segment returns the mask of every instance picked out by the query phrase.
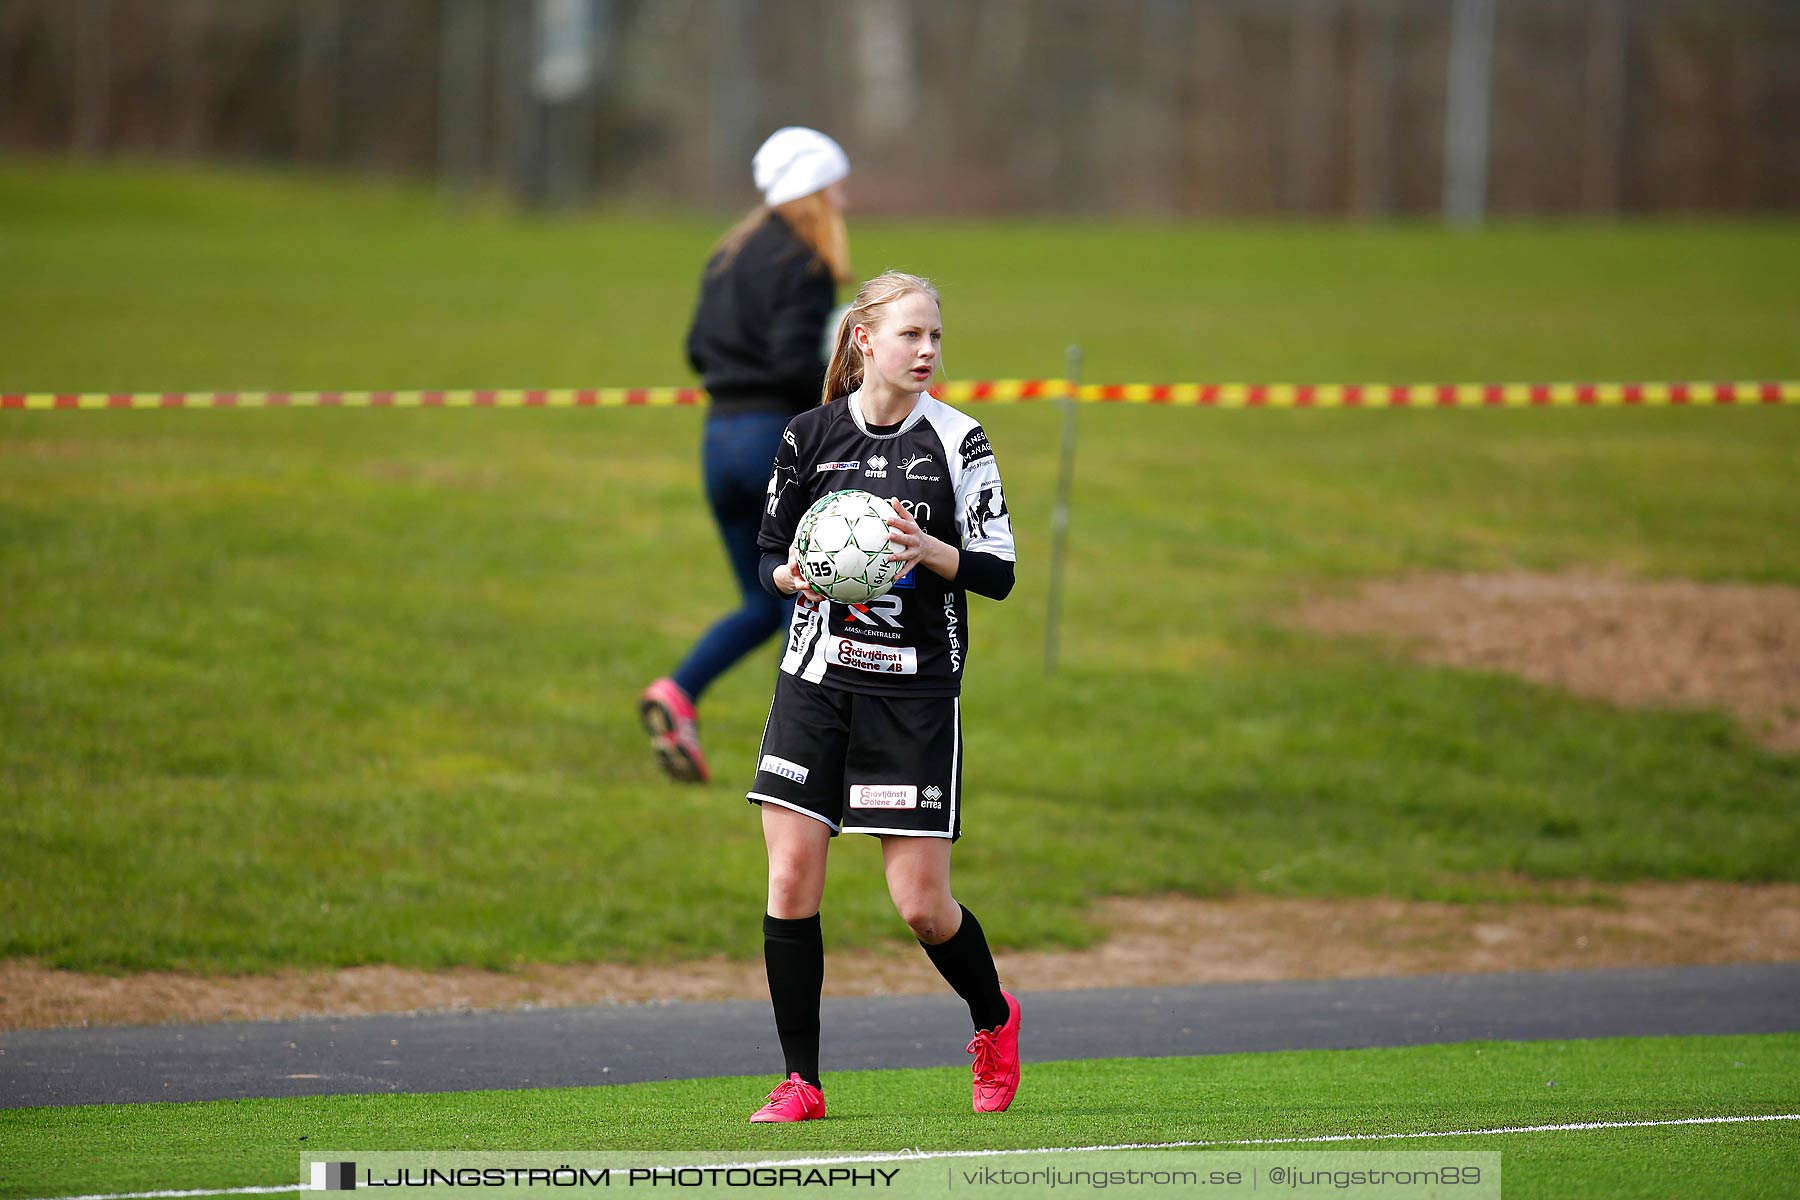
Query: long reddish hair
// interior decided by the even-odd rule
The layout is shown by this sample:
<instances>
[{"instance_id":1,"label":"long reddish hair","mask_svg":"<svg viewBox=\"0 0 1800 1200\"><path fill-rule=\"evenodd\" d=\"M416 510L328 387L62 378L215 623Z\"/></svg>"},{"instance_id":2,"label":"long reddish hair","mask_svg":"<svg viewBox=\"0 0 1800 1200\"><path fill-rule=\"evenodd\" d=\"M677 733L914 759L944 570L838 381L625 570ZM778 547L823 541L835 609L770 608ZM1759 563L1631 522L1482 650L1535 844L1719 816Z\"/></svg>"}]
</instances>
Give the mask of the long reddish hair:
<instances>
[{"instance_id":1,"label":"long reddish hair","mask_svg":"<svg viewBox=\"0 0 1800 1200\"><path fill-rule=\"evenodd\" d=\"M888 271L866 282L842 316L835 334L833 349L822 390L821 404L827 403L860 387L864 374L863 357L852 344L851 334L857 324L873 328L886 308L907 295L916 292L925 294L941 306L941 300L935 287L923 277L896 271Z\"/></svg>"},{"instance_id":2,"label":"long reddish hair","mask_svg":"<svg viewBox=\"0 0 1800 1200\"><path fill-rule=\"evenodd\" d=\"M760 205L750 211L723 235L715 248L715 271L727 268L750 236L774 215L779 216L829 271L835 283L842 285L851 281L847 228L841 211L821 190L772 207Z\"/></svg>"}]
</instances>

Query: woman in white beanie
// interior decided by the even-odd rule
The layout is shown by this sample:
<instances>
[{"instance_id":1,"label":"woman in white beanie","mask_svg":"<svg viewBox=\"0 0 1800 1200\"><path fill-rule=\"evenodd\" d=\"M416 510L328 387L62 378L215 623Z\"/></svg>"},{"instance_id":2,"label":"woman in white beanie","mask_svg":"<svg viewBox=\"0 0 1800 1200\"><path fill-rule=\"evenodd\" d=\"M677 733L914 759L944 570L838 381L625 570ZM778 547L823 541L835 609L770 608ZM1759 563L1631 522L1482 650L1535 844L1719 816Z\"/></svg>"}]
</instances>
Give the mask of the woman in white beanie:
<instances>
[{"instance_id":1,"label":"woman in white beanie","mask_svg":"<svg viewBox=\"0 0 1800 1200\"><path fill-rule=\"evenodd\" d=\"M740 590L740 606L711 625L672 674L654 681L640 697L640 713L663 769L676 781L706 781L710 773L698 740L696 706L709 684L785 625L791 603L772 596L761 585L757 536L776 450L788 420L817 403L825 372L825 331L838 286L851 280L844 212L849 161L841 147L827 135L805 127L786 127L772 134L755 153L752 176L763 201L723 236L707 263L686 345L687 357L712 396L703 438L702 461L705 492Z\"/></svg>"}]
</instances>

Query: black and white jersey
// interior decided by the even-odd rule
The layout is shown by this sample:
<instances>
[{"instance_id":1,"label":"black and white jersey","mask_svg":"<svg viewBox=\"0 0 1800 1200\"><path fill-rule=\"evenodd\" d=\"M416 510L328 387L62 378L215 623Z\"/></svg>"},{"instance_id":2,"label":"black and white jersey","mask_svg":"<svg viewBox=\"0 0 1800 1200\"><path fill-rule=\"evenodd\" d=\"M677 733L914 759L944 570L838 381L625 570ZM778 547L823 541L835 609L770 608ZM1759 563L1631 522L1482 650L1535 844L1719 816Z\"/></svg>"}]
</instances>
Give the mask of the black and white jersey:
<instances>
[{"instance_id":1,"label":"black and white jersey","mask_svg":"<svg viewBox=\"0 0 1800 1200\"><path fill-rule=\"evenodd\" d=\"M807 411L790 421L776 457L758 543L765 552L787 553L801 517L819 497L853 487L901 503L928 534L961 549L1016 561L1013 535L996 459L979 422L923 393L906 419L895 427L868 426L854 394ZM970 645L965 591L925 567L916 565L890 592L862 605L798 601L780 667L785 673L852 691L888 695L951 696L958 695Z\"/></svg>"}]
</instances>

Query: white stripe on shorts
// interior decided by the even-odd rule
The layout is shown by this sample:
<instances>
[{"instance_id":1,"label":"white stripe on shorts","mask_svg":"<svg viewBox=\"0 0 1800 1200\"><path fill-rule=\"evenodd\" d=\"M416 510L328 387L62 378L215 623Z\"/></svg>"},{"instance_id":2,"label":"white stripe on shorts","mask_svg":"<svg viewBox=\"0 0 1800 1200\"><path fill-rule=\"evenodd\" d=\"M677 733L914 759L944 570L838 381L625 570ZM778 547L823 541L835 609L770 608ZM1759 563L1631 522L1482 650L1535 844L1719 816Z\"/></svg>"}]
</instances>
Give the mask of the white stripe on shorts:
<instances>
[{"instance_id":1,"label":"white stripe on shorts","mask_svg":"<svg viewBox=\"0 0 1800 1200\"><path fill-rule=\"evenodd\" d=\"M813 683L820 683L825 676L827 664L827 649L831 636L829 630L830 607L831 601L822 599L818 602L814 641L811 654L799 676Z\"/></svg>"},{"instance_id":2,"label":"white stripe on shorts","mask_svg":"<svg viewBox=\"0 0 1800 1200\"><path fill-rule=\"evenodd\" d=\"M788 801L764 794L752 791L747 793L747 799L774 804L780 807L805 815L826 825L835 832L843 832L838 826L822 815Z\"/></svg>"},{"instance_id":3,"label":"white stripe on shorts","mask_svg":"<svg viewBox=\"0 0 1800 1200\"><path fill-rule=\"evenodd\" d=\"M960 759L962 747L960 731L960 696L953 697L954 713L954 734L955 738L950 783L950 794L949 829L954 832L957 828L958 806L960 802Z\"/></svg>"},{"instance_id":4,"label":"white stripe on shorts","mask_svg":"<svg viewBox=\"0 0 1800 1200\"><path fill-rule=\"evenodd\" d=\"M948 832L866 827L855 827L845 826L839 832L849 833L869 834L879 836L923 837L948 839L953 835Z\"/></svg>"}]
</instances>

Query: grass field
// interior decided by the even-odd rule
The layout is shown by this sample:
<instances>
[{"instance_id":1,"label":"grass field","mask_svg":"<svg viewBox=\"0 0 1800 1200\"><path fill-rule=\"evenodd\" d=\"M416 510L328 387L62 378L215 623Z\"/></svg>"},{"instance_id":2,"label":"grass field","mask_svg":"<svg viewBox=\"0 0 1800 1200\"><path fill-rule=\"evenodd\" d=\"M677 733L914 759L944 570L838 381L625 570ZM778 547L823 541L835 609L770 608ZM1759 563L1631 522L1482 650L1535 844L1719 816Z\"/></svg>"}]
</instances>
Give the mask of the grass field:
<instances>
[{"instance_id":1,"label":"grass field","mask_svg":"<svg viewBox=\"0 0 1800 1200\"><path fill-rule=\"evenodd\" d=\"M520 220L496 211L447 216L429 190L267 176L58 168L0 160L0 254L10 285L0 299L0 385L30 391L674 385L691 378L679 348L707 248L726 222L718 216L617 213L588 218ZM892 266L932 275L945 291L946 365L956 379L1060 375L1067 343L1083 344L1091 381L1231 380L1325 382L1445 380L1794 378L1800 374L1800 298L1788 283L1800 269L1800 226L1793 222L1504 224L1479 234L1452 234L1430 225L862 221L852 212L855 267L865 277Z\"/></svg>"},{"instance_id":2,"label":"grass field","mask_svg":"<svg viewBox=\"0 0 1800 1200\"><path fill-rule=\"evenodd\" d=\"M797 1127L751 1127L743 1120L769 1085L762 1079L698 1080L601 1088L0 1111L0 1197L269 1185L293 1181L301 1152L412 1150L594 1151L599 1150L844 1151L994 1149L1372 1135L1341 1149L1498 1151L1509 1198L1585 1195L1786 1197L1800 1178L1800 1145L1792 1122L1528 1133L1408 1141L1379 1135L1800 1112L1800 1035L1429 1046L1400 1049L1031 1064L1020 1097L1003 1117L969 1114L966 1069L826 1073L830 1118Z\"/></svg>"},{"instance_id":3,"label":"grass field","mask_svg":"<svg viewBox=\"0 0 1800 1200\"><path fill-rule=\"evenodd\" d=\"M720 780L708 789L669 789L644 755L631 700L730 599L693 467L699 415L658 412L8 413L0 423L0 872L0 952L78 968L232 970L377 961L424 965L752 954L762 883L755 822L739 798L766 707L770 661L743 665L708 696L704 719ZM1293 632L1283 614L1305 592L1412 569L1597 568L1631 574L1800 583L1800 412L1251 413L1090 410L1084 418L1062 672L1041 672L1048 519L1060 418L1049 409L987 409L1021 540L1021 585L1003 607L976 600L968 696L970 808L959 889L1009 946L1084 943L1090 898L1114 892L1515 895L1546 879L1800 879L1800 761L1760 750L1723 715L1624 711L1506 679L1404 665L1389 649ZM625 218L539 224L440 217L424 195L262 179L0 171L0 262L20 285L0 294L0 386L25 388L681 382L673 348L710 224ZM1429 230L885 227L858 235L865 263L902 261L950 279L951 360L961 374L1025 373L1071 336L1125 377L1775 377L1800 374L1795 296L1766 286L1797 242L1784 227L1506 230L1477 239ZM898 936L868 846L845 841L825 914L837 946ZM1385 322L1343 342L1319 299L1361 292ZM1281 325L1309 331L1278 356L1260 341ZM1039 349L1015 357L1019 320L1041 326ZM1697 320L1718 334L1689 343L1674 329Z\"/></svg>"},{"instance_id":4,"label":"grass field","mask_svg":"<svg viewBox=\"0 0 1800 1200\"><path fill-rule=\"evenodd\" d=\"M673 790L645 755L631 700L731 598L697 490L697 412L388 412L4 413L0 429L0 953L85 970L253 971L372 962L481 965L755 954L763 883L759 831L741 796L767 705L772 653L722 679L703 710L718 783ZM1767 752L1724 714L1621 709L1502 677L1413 666L1393 646L1301 633L1287 617L1300 597L1410 570L1595 569L1631 576L1800 584L1800 410L1306 413L1084 410L1061 672L1042 673L1049 519L1060 417L1048 408L984 409L1020 538L1021 584L1005 605L973 602L965 830L957 889L1006 947L1086 944L1095 896L1173 891L1476 898L1535 894L1547 881L1800 880L1800 759ZM426 192L301 179L56 168L0 165L0 390L29 391L639 385L688 382L677 348L714 218L619 213L555 222L441 212ZM1093 381L1800 378L1800 228L1791 223L1503 227L1475 236L1428 228L1023 224L857 223L858 267L922 269L945 286L948 364L957 378L1056 375L1066 343L1081 342ZM1800 1037L1468 1046L1033 1066L1030 1091L1003 1123L972 1123L960 1070L832 1076L832 1121L781 1133L788 1148L1017 1147L1377 1133L1797 1111ZM284 1183L303 1148L762 1148L743 1120L767 1079L572 1090L0 1111L0 1197ZM1800 1166L1792 1124L1665 1127L1451 1139L1442 1146L1504 1152L1508 1196L1793 1195ZM844 839L824 912L833 948L902 940L867 839Z\"/></svg>"},{"instance_id":5,"label":"grass field","mask_svg":"<svg viewBox=\"0 0 1800 1200\"><path fill-rule=\"evenodd\" d=\"M739 798L766 708L770 661L744 665L713 692L704 716L720 779L708 789L669 789L644 754L631 699L728 598L692 489L692 414L13 414L0 428L0 594L10 632L0 648L5 952L89 968L257 969L293 963L563 961L753 951L762 873L755 820ZM970 812L961 888L1008 945L1081 942L1087 901L1103 893L1266 891L1457 897L1527 891L1532 879L1797 878L1800 763L1762 751L1721 715L1620 711L1504 679L1401 665L1386 650L1287 631L1281 613L1302 590L1414 567L1590 564L1631 572L1792 581L1800 419L1789 413L1251 415L1109 413L1087 420L1062 672L1044 680L1040 655L1055 414L1008 410L991 416L1022 538L1022 584L1005 606L976 601L968 711ZM836 946L899 935L867 845L846 838L826 915Z\"/></svg>"}]
</instances>

